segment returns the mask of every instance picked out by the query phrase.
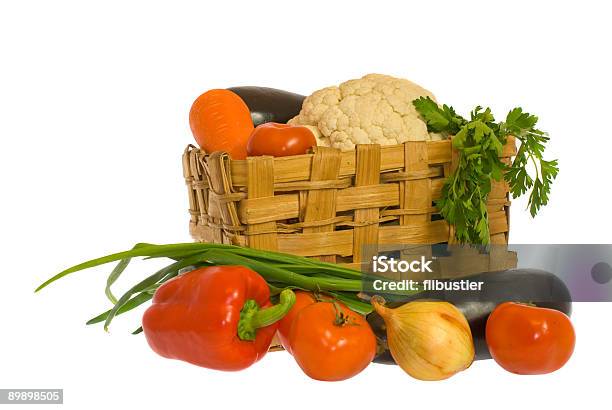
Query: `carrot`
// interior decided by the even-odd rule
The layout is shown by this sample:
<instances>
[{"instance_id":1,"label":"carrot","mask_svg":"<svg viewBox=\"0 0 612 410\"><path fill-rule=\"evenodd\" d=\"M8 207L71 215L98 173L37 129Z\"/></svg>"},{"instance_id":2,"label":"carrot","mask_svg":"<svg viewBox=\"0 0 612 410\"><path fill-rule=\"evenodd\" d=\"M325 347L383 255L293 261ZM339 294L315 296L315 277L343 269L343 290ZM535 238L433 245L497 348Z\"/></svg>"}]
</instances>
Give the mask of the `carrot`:
<instances>
[{"instance_id":1,"label":"carrot","mask_svg":"<svg viewBox=\"0 0 612 410\"><path fill-rule=\"evenodd\" d=\"M225 151L234 159L246 159L246 148L248 139L254 128L249 109L246 104L237 94L225 89L212 89L199 96L194 102L189 113L189 121L192 132L199 146L206 152Z\"/></svg>"}]
</instances>

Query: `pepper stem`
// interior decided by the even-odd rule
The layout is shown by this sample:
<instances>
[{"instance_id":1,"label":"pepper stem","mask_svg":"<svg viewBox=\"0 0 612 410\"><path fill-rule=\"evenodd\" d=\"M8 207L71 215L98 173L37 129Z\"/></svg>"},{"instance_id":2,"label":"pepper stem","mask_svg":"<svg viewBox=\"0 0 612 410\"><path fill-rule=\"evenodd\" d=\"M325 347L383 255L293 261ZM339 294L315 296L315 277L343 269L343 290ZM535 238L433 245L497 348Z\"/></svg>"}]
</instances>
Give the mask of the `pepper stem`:
<instances>
[{"instance_id":1,"label":"pepper stem","mask_svg":"<svg viewBox=\"0 0 612 410\"><path fill-rule=\"evenodd\" d=\"M292 307L296 300L295 293L289 289L284 289L280 294L280 299L278 304L273 306L261 309L255 300L251 299L246 301L240 313L240 319L238 323L238 336L241 340L250 341L255 340L257 329L271 325L284 317Z\"/></svg>"}]
</instances>

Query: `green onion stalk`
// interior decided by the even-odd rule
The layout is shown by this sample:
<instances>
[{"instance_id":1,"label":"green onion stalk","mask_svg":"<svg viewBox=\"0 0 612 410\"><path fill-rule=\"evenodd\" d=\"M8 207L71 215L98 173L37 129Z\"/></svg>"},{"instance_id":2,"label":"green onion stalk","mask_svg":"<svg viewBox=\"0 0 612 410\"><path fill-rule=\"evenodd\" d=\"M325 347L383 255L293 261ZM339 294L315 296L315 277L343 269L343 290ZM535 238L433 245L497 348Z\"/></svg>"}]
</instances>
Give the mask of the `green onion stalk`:
<instances>
[{"instance_id":1,"label":"green onion stalk","mask_svg":"<svg viewBox=\"0 0 612 410\"><path fill-rule=\"evenodd\" d=\"M105 294L112 304L112 308L90 319L87 324L103 323L106 330L116 316L128 312L151 300L156 290L160 285L187 270L204 266L237 265L245 266L259 273L267 282L273 296L278 295L284 288L301 289L326 294L340 301L356 312L366 314L372 311L371 305L357 296L362 289L363 274L359 271L331 263L283 253L253 249L233 245L205 243L183 243L158 245L146 243L139 243L129 250L108 255L87 261L71 267L49 278L36 289L37 292L54 282L72 273L113 262L118 262L107 278L105 290ZM111 287L120 277L133 259L139 257L146 259L165 258L172 260L170 264L137 283L121 296L117 298L113 293ZM141 333L141 327L132 333Z\"/></svg>"}]
</instances>

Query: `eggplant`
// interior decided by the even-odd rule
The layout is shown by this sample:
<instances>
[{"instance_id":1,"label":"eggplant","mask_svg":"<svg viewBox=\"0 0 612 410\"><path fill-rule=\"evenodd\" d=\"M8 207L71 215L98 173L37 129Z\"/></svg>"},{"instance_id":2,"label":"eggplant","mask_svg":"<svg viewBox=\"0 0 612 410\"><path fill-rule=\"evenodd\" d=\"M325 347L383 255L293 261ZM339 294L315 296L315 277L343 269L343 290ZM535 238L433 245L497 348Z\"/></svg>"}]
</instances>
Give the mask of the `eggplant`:
<instances>
[{"instance_id":1,"label":"eggplant","mask_svg":"<svg viewBox=\"0 0 612 410\"><path fill-rule=\"evenodd\" d=\"M554 274L545 271L533 269L516 269L507 271L489 272L455 280L467 279L484 282L482 290L476 297L468 292L458 292L433 291L423 292L406 298L401 303L395 302L388 304L391 308L412 300L423 299L443 300L452 303L464 314L469 323L474 341L476 360L490 359L491 356L486 343L485 334L486 322L490 314L498 304L508 301L530 303L540 307L551 308L571 316L572 303L570 293L564 282ZM386 328L383 320L375 311L367 315L367 320L377 337L379 344L379 352L373 362L387 364L396 364L386 346Z\"/></svg>"},{"instance_id":2,"label":"eggplant","mask_svg":"<svg viewBox=\"0 0 612 410\"><path fill-rule=\"evenodd\" d=\"M300 113L303 101L306 97L301 95L282 90L267 87L247 86L227 88L241 97L248 107L251 113L251 117L255 127L261 124L269 122L285 123Z\"/></svg>"}]
</instances>

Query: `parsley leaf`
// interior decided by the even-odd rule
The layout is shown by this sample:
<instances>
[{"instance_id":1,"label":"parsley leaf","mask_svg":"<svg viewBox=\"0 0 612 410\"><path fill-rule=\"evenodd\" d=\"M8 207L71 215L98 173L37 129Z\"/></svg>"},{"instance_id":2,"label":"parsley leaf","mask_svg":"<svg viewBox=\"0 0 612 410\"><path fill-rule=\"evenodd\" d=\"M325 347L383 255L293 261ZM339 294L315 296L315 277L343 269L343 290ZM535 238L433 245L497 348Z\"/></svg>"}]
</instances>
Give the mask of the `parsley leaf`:
<instances>
[{"instance_id":1,"label":"parsley leaf","mask_svg":"<svg viewBox=\"0 0 612 410\"><path fill-rule=\"evenodd\" d=\"M442 196L437 202L440 213L455 229L455 237L459 243L487 245L490 241L490 234L488 220L487 199L491 189L492 180L499 181L503 178L508 182L510 191L514 199L530 191L528 205L531 215L535 216L541 207L548 203L551 185L558 173L558 160L547 161L543 159L545 145L549 139L547 134L535 128L538 118L525 112L519 107L509 111L505 122L497 123L490 109L478 106L471 112L469 121L458 115L453 108L445 105L440 107L430 97L421 97L413 101L413 105L426 123L429 131L454 136L452 140L453 147L459 152L457 168L447 179L442 189ZM500 160L504 145L511 134L522 143L510 167ZM536 176L531 176L526 167L531 161L536 169Z\"/></svg>"},{"instance_id":2,"label":"parsley leaf","mask_svg":"<svg viewBox=\"0 0 612 410\"><path fill-rule=\"evenodd\" d=\"M548 203L552 183L559 171L557 160L546 161L543 157L545 145L550 139L546 133L536 128L538 117L525 112L519 107L510 111L506 117L506 121L500 124L500 131L506 135L513 135L522 143L514 160L505 175L505 179L509 184L514 199L531 189L528 201L528 207L532 216L536 215L540 209ZM530 161L533 165L535 175L530 175L526 168Z\"/></svg>"},{"instance_id":3,"label":"parsley leaf","mask_svg":"<svg viewBox=\"0 0 612 410\"><path fill-rule=\"evenodd\" d=\"M429 97L421 97L413 101L413 104L426 123L429 131L437 133L455 134L465 122L465 120L456 114L453 108L446 105L439 107L436 102Z\"/></svg>"}]
</instances>

